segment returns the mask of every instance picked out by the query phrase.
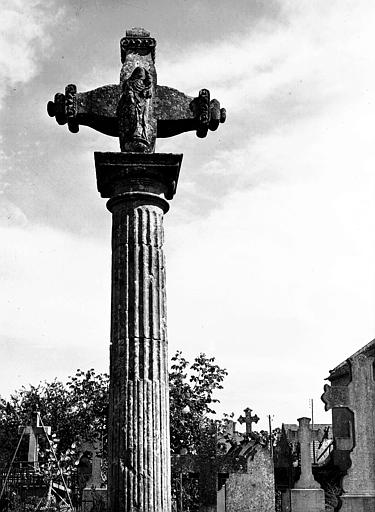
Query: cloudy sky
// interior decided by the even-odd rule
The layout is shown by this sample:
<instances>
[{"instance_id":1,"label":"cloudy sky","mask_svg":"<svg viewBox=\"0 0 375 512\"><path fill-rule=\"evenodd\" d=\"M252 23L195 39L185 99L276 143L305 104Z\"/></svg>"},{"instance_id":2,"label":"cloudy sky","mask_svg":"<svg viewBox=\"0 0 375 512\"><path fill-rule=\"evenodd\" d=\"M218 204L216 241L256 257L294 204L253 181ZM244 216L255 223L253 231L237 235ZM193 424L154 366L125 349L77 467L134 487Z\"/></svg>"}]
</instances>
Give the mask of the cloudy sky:
<instances>
[{"instance_id":1,"label":"cloudy sky","mask_svg":"<svg viewBox=\"0 0 375 512\"><path fill-rule=\"evenodd\" d=\"M76 136L47 116L46 103L69 83L76 83L79 92L118 81L120 68L119 41L128 27L143 26L157 39L158 82L195 96L203 86L227 108L227 122L203 141L191 133L158 142L157 151L185 154L177 194L165 219L170 353L180 348L188 359L204 351L229 371L221 397L221 410L238 414L249 405L265 420L268 413L274 416L274 425L309 415L309 398L314 398L316 421L330 421L319 399L327 372L375 336L375 3L371 0L235 0L102 0L3 0L0 63L1 166L0 171L0 362L0 393L3 397L25 384L69 376L78 368L107 371L110 313L110 215L96 190L93 151L118 151L118 142L83 126Z\"/></svg>"}]
</instances>

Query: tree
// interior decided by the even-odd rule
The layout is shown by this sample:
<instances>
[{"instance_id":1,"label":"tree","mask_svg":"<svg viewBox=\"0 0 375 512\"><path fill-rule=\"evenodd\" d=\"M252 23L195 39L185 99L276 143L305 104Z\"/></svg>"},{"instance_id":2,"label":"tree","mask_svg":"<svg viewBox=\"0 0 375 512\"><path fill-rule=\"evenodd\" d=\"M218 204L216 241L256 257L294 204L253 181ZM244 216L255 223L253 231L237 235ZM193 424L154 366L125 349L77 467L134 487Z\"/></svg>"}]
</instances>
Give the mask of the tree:
<instances>
[{"instance_id":1,"label":"tree","mask_svg":"<svg viewBox=\"0 0 375 512\"><path fill-rule=\"evenodd\" d=\"M51 442L64 471L71 471L79 455L81 443L104 437L106 429L109 375L105 374L96 374L94 370L83 371L79 369L74 376L68 378L67 382L63 383L57 380L40 383L36 386L24 387L13 393L8 403L0 397L0 464L6 465L11 459L19 438L18 427L29 424L32 412L39 411L44 424L52 427ZM195 449L199 440L200 425L208 414L214 414L213 406L218 400L213 397L215 390L220 389L227 372L215 364L215 358L200 354L191 365L178 350L172 358L170 377L171 431L171 448L174 453L178 453L181 448ZM57 470L49 443L40 438L40 461L48 471ZM26 460L28 440L25 436L17 460Z\"/></svg>"},{"instance_id":2,"label":"tree","mask_svg":"<svg viewBox=\"0 0 375 512\"><path fill-rule=\"evenodd\" d=\"M213 396L215 391L222 388L222 382L227 374L226 370L215 364L215 357L208 357L203 353L196 357L192 365L182 356L182 351L177 351L173 357L170 375L170 399L171 433L171 453L179 453L183 448L195 453L199 444L202 423L211 415L216 414L213 405L220 401Z\"/></svg>"},{"instance_id":3,"label":"tree","mask_svg":"<svg viewBox=\"0 0 375 512\"><path fill-rule=\"evenodd\" d=\"M37 386L23 387L12 395L8 403L0 398L0 461L4 464L11 459L19 438L18 427L30 424L32 412L38 411L44 424L52 426L52 435L50 440L57 456L61 461L63 467L71 466L73 458L78 455L80 444L84 441L89 441L102 436L105 430L108 398L108 374L97 374L91 369L85 372L80 370L64 384L57 380L41 383ZM51 458L51 445L46 439L40 438L40 458L42 464ZM28 440L26 436L20 447L20 452L16 460L26 460Z\"/></svg>"}]
</instances>

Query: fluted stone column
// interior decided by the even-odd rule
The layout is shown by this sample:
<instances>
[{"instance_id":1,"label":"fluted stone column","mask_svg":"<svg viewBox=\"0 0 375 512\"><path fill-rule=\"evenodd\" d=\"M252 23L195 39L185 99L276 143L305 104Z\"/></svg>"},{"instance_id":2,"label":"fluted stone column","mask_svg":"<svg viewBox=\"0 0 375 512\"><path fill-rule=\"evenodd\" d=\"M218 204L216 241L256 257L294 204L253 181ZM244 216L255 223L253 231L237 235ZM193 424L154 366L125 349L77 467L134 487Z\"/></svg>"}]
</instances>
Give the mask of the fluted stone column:
<instances>
[{"instance_id":1,"label":"fluted stone column","mask_svg":"<svg viewBox=\"0 0 375 512\"><path fill-rule=\"evenodd\" d=\"M169 402L165 278L165 263L163 251L163 215L170 208L165 198L172 199L176 188L182 155L127 153L95 153L98 189L102 196L110 198L107 205L112 214L113 223L112 236L112 299L110 365L110 400L108 425L109 447L108 498L110 512L170 512Z\"/></svg>"}]
</instances>

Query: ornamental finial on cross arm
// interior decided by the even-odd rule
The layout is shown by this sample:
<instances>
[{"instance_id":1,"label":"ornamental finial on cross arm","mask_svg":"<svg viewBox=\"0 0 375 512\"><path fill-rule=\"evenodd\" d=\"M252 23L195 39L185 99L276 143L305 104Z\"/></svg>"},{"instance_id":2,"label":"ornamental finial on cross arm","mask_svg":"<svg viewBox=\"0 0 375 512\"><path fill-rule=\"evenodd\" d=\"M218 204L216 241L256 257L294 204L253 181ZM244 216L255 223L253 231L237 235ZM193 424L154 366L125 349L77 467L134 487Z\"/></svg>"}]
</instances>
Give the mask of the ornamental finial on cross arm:
<instances>
[{"instance_id":1,"label":"ornamental finial on cross arm","mask_svg":"<svg viewBox=\"0 0 375 512\"><path fill-rule=\"evenodd\" d=\"M210 99L210 92L203 88L195 99L175 89L158 85L155 64L155 52L156 42L149 32L141 28L134 28L128 31L120 43L122 65L119 84L112 84L79 94L75 85L71 84L65 87L65 94L57 93L53 101L48 102L47 108L49 115L56 118L57 123L62 125L67 123L70 132L78 132L80 125L85 125L105 134L119 138L121 151L126 152L154 153L156 137L169 137L185 132L195 130L198 137L206 137L208 130L215 130L226 120L226 112L216 99Z\"/></svg>"}]
</instances>

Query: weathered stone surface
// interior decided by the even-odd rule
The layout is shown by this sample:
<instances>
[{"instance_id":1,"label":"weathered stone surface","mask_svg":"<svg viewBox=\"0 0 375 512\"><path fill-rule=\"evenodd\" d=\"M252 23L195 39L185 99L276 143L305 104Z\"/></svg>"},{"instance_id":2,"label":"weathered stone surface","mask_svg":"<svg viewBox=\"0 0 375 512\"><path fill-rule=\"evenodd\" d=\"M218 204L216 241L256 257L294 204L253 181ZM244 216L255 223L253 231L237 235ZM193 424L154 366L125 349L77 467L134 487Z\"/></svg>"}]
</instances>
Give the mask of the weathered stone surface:
<instances>
[{"instance_id":1,"label":"weathered stone surface","mask_svg":"<svg viewBox=\"0 0 375 512\"><path fill-rule=\"evenodd\" d=\"M322 398L328 406L333 408L333 412L337 411L341 414L333 414L333 432L337 453L333 452L334 456L348 451L351 460L347 468L347 473L342 482L343 491L341 512L375 510L375 401L374 358L375 340L332 370L329 379L333 384L329 389L325 385L325 392Z\"/></svg>"},{"instance_id":2,"label":"weathered stone surface","mask_svg":"<svg viewBox=\"0 0 375 512\"><path fill-rule=\"evenodd\" d=\"M148 69L138 65L133 71L129 78L124 81L123 86L123 91L118 104L116 114L118 121L119 134L121 151L128 152L143 152L150 153L154 151L154 146L156 138L156 120L153 114L153 106L152 99L155 88L152 76Z\"/></svg>"},{"instance_id":3,"label":"weathered stone surface","mask_svg":"<svg viewBox=\"0 0 375 512\"><path fill-rule=\"evenodd\" d=\"M161 197L164 195L166 199L172 199L176 191L180 168L182 160L182 155L168 154L116 153L105 153L95 152L95 160L98 190L102 197L109 198L119 196L124 193L134 193L133 200L138 194L139 198L143 192L160 196L159 204L163 204L166 212L169 208L168 203Z\"/></svg>"},{"instance_id":4,"label":"weathered stone surface","mask_svg":"<svg viewBox=\"0 0 375 512\"><path fill-rule=\"evenodd\" d=\"M336 386L332 387L325 383L324 388L324 392L321 397L322 400L325 404L325 410L327 411L335 407L347 407L349 403L349 391L347 386Z\"/></svg>"},{"instance_id":5,"label":"weathered stone surface","mask_svg":"<svg viewBox=\"0 0 375 512\"><path fill-rule=\"evenodd\" d=\"M78 94L75 84L69 84L65 89L65 94L57 93L53 101L48 102L47 109L49 115L62 125L68 123L69 130L75 133L79 130L79 125L88 126L107 135L120 138L121 151L150 153L154 151L156 137L170 137L183 132L195 130L198 137L205 137L208 130L216 130L220 123L225 122L226 112L216 99L211 100L208 89L202 89L196 98L190 97L172 88L157 85L157 73L154 65L156 42L145 29L129 29L120 44L121 48L122 69L120 75L120 84L111 84Z\"/></svg>"},{"instance_id":6,"label":"weathered stone surface","mask_svg":"<svg viewBox=\"0 0 375 512\"><path fill-rule=\"evenodd\" d=\"M252 424L258 422L260 418L256 415L252 416L252 409L248 408L247 408L243 411L245 412L245 416L240 416L237 421L241 424L245 423L246 425L246 434L251 434L252 430Z\"/></svg>"},{"instance_id":7,"label":"weathered stone surface","mask_svg":"<svg viewBox=\"0 0 375 512\"><path fill-rule=\"evenodd\" d=\"M374 501L373 497L360 496L352 495L344 495L341 497L342 505L340 511L351 512L372 512L375 510Z\"/></svg>"},{"instance_id":8,"label":"weathered stone surface","mask_svg":"<svg viewBox=\"0 0 375 512\"><path fill-rule=\"evenodd\" d=\"M108 499L110 512L170 512L169 402L168 395L168 366L166 320L165 265L163 250L163 215L169 206L163 195L171 196L176 187L181 159L181 155L166 155L111 153L95 153L98 189L102 196L110 198L107 205L112 214L113 223L112 236L112 308L110 364L109 447Z\"/></svg>"},{"instance_id":9,"label":"weathered stone surface","mask_svg":"<svg viewBox=\"0 0 375 512\"><path fill-rule=\"evenodd\" d=\"M202 444L197 455L172 455L172 462L173 474L191 474L198 475L199 483L199 498L200 512L273 512L275 508L275 493L273 461L269 450L249 437L234 431L235 423L229 421L227 430L224 437L219 440L220 452L218 450L218 439L215 426L202 432ZM227 436L230 432L232 443L227 442Z\"/></svg>"},{"instance_id":10,"label":"weathered stone surface","mask_svg":"<svg viewBox=\"0 0 375 512\"><path fill-rule=\"evenodd\" d=\"M230 473L225 485L225 494L226 512L274 512L275 508L275 490L273 464L269 450L261 446L257 446L253 457L248 458L246 473L242 473L234 472Z\"/></svg>"},{"instance_id":11,"label":"weathered stone surface","mask_svg":"<svg viewBox=\"0 0 375 512\"><path fill-rule=\"evenodd\" d=\"M324 491L320 487L319 483L315 480L312 472L311 455L311 448L312 434L310 426L310 418L303 417L298 419L299 425L298 434L298 438L300 446L301 470L300 477L295 486L291 491L291 512L304 512L307 510L313 512L324 512L325 508L325 502Z\"/></svg>"},{"instance_id":12,"label":"weathered stone surface","mask_svg":"<svg viewBox=\"0 0 375 512\"><path fill-rule=\"evenodd\" d=\"M291 489L291 512L325 512L324 493L323 489L299 489Z\"/></svg>"},{"instance_id":13,"label":"weathered stone surface","mask_svg":"<svg viewBox=\"0 0 375 512\"><path fill-rule=\"evenodd\" d=\"M102 450L102 443L98 440L82 443L80 450L85 454L89 453L91 457L91 473L86 483L86 488L92 489L92 487L97 488L105 487L102 476L102 472L101 468L102 460L101 456Z\"/></svg>"},{"instance_id":14,"label":"weathered stone surface","mask_svg":"<svg viewBox=\"0 0 375 512\"><path fill-rule=\"evenodd\" d=\"M312 472L311 453L312 432L310 426L310 418L303 417L298 419L299 425L298 434L298 438L300 446L301 470L300 477L295 486L298 489L320 489L319 483L315 480Z\"/></svg>"}]
</instances>

